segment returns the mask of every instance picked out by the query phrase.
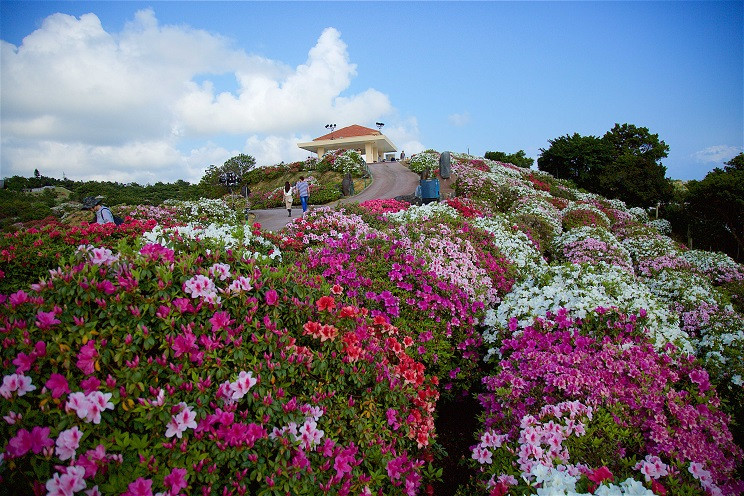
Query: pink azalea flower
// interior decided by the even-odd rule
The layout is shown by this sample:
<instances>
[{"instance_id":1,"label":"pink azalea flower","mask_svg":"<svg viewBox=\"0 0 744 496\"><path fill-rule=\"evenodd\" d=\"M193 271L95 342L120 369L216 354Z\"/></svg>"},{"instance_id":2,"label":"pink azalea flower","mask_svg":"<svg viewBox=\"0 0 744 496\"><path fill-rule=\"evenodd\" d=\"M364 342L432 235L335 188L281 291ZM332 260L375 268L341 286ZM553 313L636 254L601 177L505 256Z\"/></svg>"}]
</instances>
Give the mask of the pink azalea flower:
<instances>
[{"instance_id":1,"label":"pink azalea flower","mask_svg":"<svg viewBox=\"0 0 744 496\"><path fill-rule=\"evenodd\" d=\"M20 429L13 438L9 441L7 451L12 457L21 457L31 450L35 454L41 453L44 448L54 446L54 441L49 438L50 427L44 427L34 426L30 433L27 429Z\"/></svg>"},{"instance_id":2,"label":"pink azalea flower","mask_svg":"<svg viewBox=\"0 0 744 496\"><path fill-rule=\"evenodd\" d=\"M252 372L241 371L237 380L230 384L231 399L236 400L240 399L257 383L257 379L253 378Z\"/></svg>"},{"instance_id":3,"label":"pink azalea flower","mask_svg":"<svg viewBox=\"0 0 744 496\"><path fill-rule=\"evenodd\" d=\"M18 396L22 396L31 391L35 390L37 388L32 383L31 377L24 376L23 374L11 374L3 377L3 383L0 387L0 395L7 399L11 398L13 392L16 392Z\"/></svg>"},{"instance_id":4,"label":"pink azalea flower","mask_svg":"<svg viewBox=\"0 0 744 496\"><path fill-rule=\"evenodd\" d=\"M146 479L141 477L128 485L128 491L121 496L153 496L152 489L152 480Z\"/></svg>"},{"instance_id":5,"label":"pink azalea flower","mask_svg":"<svg viewBox=\"0 0 744 496\"><path fill-rule=\"evenodd\" d=\"M94 248L90 253L90 261L95 265L110 265L115 262L119 259L119 255L114 255L110 249L106 248L98 247L100 248Z\"/></svg>"},{"instance_id":6,"label":"pink azalea flower","mask_svg":"<svg viewBox=\"0 0 744 496\"><path fill-rule=\"evenodd\" d=\"M67 460L75 457L76 451L82 438L83 434L76 425L70 429L60 432L56 442L56 453L61 460Z\"/></svg>"},{"instance_id":7,"label":"pink azalea flower","mask_svg":"<svg viewBox=\"0 0 744 496\"><path fill-rule=\"evenodd\" d=\"M185 431L189 428L195 429L198 425L195 421L196 413L190 410L187 404L182 402L178 405L181 409L177 414L173 415L170 421L168 422L165 436L169 438L175 436L180 439Z\"/></svg>"},{"instance_id":8,"label":"pink azalea flower","mask_svg":"<svg viewBox=\"0 0 744 496\"><path fill-rule=\"evenodd\" d=\"M10 304L15 307L29 301L28 295L24 290L20 290L10 295L9 300Z\"/></svg>"},{"instance_id":9,"label":"pink azalea flower","mask_svg":"<svg viewBox=\"0 0 744 496\"><path fill-rule=\"evenodd\" d=\"M324 430L317 429L317 422L309 419L299 428L299 433L295 436L295 440L300 441L303 448L313 450L319 443L324 434Z\"/></svg>"},{"instance_id":10,"label":"pink azalea flower","mask_svg":"<svg viewBox=\"0 0 744 496\"><path fill-rule=\"evenodd\" d=\"M186 481L187 477L187 470L183 468L174 468L164 479L164 485L169 488L171 494L178 494L181 489L187 488L188 484Z\"/></svg>"},{"instance_id":11,"label":"pink azalea flower","mask_svg":"<svg viewBox=\"0 0 744 496\"><path fill-rule=\"evenodd\" d=\"M704 369L698 369L691 372L689 376L692 382L698 384L700 391L704 392L710 389L709 375Z\"/></svg>"},{"instance_id":12,"label":"pink azalea flower","mask_svg":"<svg viewBox=\"0 0 744 496\"><path fill-rule=\"evenodd\" d=\"M78 466L66 467L64 474L55 473L52 478L46 482L47 496L70 496L77 492L86 488L86 483L84 479L85 469Z\"/></svg>"},{"instance_id":13,"label":"pink azalea flower","mask_svg":"<svg viewBox=\"0 0 744 496\"><path fill-rule=\"evenodd\" d=\"M44 312L39 310L37 314L36 326L40 329L45 330L50 328L54 325L62 323L56 318L56 314L54 311L48 312Z\"/></svg>"},{"instance_id":14,"label":"pink azalea flower","mask_svg":"<svg viewBox=\"0 0 744 496\"><path fill-rule=\"evenodd\" d=\"M471 456L475 460L482 464L492 464L492 455L491 451L479 445L475 447Z\"/></svg>"},{"instance_id":15,"label":"pink azalea flower","mask_svg":"<svg viewBox=\"0 0 744 496\"><path fill-rule=\"evenodd\" d=\"M212 325L212 330L215 331L228 327L232 322L230 318L230 314L227 312L221 311L215 313L211 319L209 320Z\"/></svg>"},{"instance_id":16,"label":"pink azalea flower","mask_svg":"<svg viewBox=\"0 0 744 496\"><path fill-rule=\"evenodd\" d=\"M267 305L272 306L276 305L278 300L278 296L277 292L273 289L270 289L266 292L265 297L265 301Z\"/></svg>"},{"instance_id":17,"label":"pink azalea flower","mask_svg":"<svg viewBox=\"0 0 744 496\"><path fill-rule=\"evenodd\" d=\"M17 356L12 363L17 366L15 373L22 374L29 371L34 362L35 358L34 354L28 355L20 351Z\"/></svg>"},{"instance_id":18,"label":"pink azalea flower","mask_svg":"<svg viewBox=\"0 0 744 496\"><path fill-rule=\"evenodd\" d=\"M98 353L95 347L95 340L89 340L80 350L77 357L77 367L87 375L93 374L95 371L95 360L98 356Z\"/></svg>"}]
</instances>

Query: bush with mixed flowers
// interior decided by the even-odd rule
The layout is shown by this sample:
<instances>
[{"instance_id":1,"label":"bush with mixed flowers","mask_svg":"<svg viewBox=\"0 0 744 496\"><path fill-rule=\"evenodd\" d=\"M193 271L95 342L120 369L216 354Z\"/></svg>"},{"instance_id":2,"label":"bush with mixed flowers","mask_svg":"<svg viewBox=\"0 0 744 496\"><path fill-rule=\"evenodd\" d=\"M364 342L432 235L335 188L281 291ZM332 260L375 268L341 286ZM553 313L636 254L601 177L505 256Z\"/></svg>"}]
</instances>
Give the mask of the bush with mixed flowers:
<instances>
[{"instance_id":1,"label":"bush with mixed flowers","mask_svg":"<svg viewBox=\"0 0 744 496\"><path fill-rule=\"evenodd\" d=\"M4 376L0 393L0 438L4 440L0 476L11 493L71 494L85 490L90 494L256 494L333 492L340 494L414 494L435 474L426 460L434 436L432 415L438 394L436 384L395 327L363 307L348 303L341 286L330 286L289 267L275 267L253 257L255 252L202 239L199 244L172 238L168 246L148 243L135 250L79 249L76 260L55 271L52 278L4 298L2 319Z\"/></svg>"},{"instance_id":2,"label":"bush with mixed flowers","mask_svg":"<svg viewBox=\"0 0 744 496\"><path fill-rule=\"evenodd\" d=\"M490 494L552 494L734 494L743 487L736 479L736 466L742 462L742 449L734 444L730 432L719 427L728 421L706 371L690 356L670 344L659 350L648 340L646 328L654 325L645 312L626 314L614 308L599 307L577 319L563 307L523 327L514 318L510 323L510 332L504 333L495 373L483 379L486 392L481 395L484 429L472 452L473 463L479 467L479 485ZM599 484L621 481L620 486L597 489Z\"/></svg>"}]
</instances>

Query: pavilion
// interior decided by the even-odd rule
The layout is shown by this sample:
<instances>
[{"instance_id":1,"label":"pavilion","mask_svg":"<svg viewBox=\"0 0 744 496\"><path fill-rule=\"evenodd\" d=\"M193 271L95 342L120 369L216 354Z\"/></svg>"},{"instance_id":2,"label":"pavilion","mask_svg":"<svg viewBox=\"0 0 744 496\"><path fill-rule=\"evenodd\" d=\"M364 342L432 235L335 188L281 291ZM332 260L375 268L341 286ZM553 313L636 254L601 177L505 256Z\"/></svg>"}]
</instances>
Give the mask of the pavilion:
<instances>
[{"instance_id":1,"label":"pavilion","mask_svg":"<svg viewBox=\"0 0 744 496\"><path fill-rule=\"evenodd\" d=\"M387 152L397 152L396 146L388 138L379 131L357 125L351 125L319 137L310 142L298 143L298 147L316 153L319 159L329 150L343 149L356 150L365 156L366 163L376 163Z\"/></svg>"}]
</instances>

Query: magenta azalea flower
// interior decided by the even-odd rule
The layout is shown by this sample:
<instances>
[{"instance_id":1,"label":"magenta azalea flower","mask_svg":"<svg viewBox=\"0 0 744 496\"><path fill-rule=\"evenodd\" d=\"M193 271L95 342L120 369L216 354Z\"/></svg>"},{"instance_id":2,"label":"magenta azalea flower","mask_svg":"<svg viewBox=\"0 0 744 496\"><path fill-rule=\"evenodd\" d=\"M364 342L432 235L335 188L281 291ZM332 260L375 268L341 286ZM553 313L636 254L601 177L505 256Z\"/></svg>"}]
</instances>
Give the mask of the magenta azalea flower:
<instances>
[{"instance_id":1,"label":"magenta azalea flower","mask_svg":"<svg viewBox=\"0 0 744 496\"><path fill-rule=\"evenodd\" d=\"M36 454L41 453L44 448L54 446L54 441L48 437L51 428L35 426L30 432L25 429L20 429L13 438L9 441L7 451L12 457L19 457L31 451Z\"/></svg>"},{"instance_id":2,"label":"magenta azalea flower","mask_svg":"<svg viewBox=\"0 0 744 496\"><path fill-rule=\"evenodd\" d=\"M58 398L65 394L70 392L67 380L63 375L56 373L52 373L49 380L46 382L45 387L50 390L51 390L53 398Z\"/></svg>"},{"instance_id":3,"label":"magenta azalea flower","mask_svg":"<svg viewBox=\"0 0 744 496\"><path fill-rule=\"evenodd\" d=\"M37 314L36 326L40 329L45 330L50 328L54 325L62 323L56 318L56 314L54 311L48 312L44 312L40 310Z\"/></svg>"},{"instance_id":4,"label":"magenta azalea flower","mask_svg":"<svg viewBox=\"0 0 744 496\"><path fill-rule=\"evenodd\" d=\"M276 305L278 301L278 296L277 292L273 289L270 289L266 292L265 297L265 301L267 305L272 306Z\"/></svg>"},{"instance_id":5,"label":"magenta azalea flower","mask_svg":"<svg viewBox=\"0 0 744 496\"><path fill-rule=\"evenodd\" d=\"M187 470L183 468L174 468L164 479L164 485L169 488L171 494L178 494L181 489L185 489L188 485L186 481L187 477Z\"/></svg>"}]
</instances>

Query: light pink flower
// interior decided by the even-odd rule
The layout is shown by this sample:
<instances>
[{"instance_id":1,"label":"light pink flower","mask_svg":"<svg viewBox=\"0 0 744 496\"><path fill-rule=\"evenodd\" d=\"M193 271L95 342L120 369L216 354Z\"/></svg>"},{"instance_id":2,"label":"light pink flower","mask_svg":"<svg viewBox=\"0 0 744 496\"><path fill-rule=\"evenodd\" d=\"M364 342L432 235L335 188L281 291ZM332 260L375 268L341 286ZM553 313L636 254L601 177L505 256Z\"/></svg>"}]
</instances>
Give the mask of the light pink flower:
<instances>
[{"instance_id":1,"label":"light pink flower","mask_svg":"<svg viewBox=\"0 0 744 496\"><path fill-rule=\"evenodd\" d=\"M23 374L11 374L3 377L3 383L0 387L0 395L7 399L11 398L13 392L16 392L18 396L23 396L28 392L36 390L36 386L33 385L31 377L24 376Z\"/></svg>"},{"instance_id":2,"label":"light pink flower","mask_svg":"<svg viewBox=\"0 0 744 496\"><path fill-rule=\"evenodd\" d=\"M313 450L319 443L324 434L324 430L317 429L317 424L314 420L308 419L299 429L299 433L295 437L295 441L300 441L303 448Z\"/></svg>"},{"instance_id":3,"label":"light pink flower","mask_svg":"<svg viewBox=\"0 0 744 496\"><path fill-rule=\"evenodd\" d=\"M240 399L257 383L257 379L253 378L252 372L241 371L237 380L230 384L231 399L236 400Z\"/></svg>"},{"instance_id":4,"label":"light pink flower","mask_svg":"<svg viewBox=\"0 0 744 496\"><path fill-rule=\"evenodd\" d=\"M77 449L83 434L76 425L70 429L60 432L56 442L56 453L61 460L67 460L75 457Z\"/></svg>"},{"instance_id":5,"label":"light pink flower","mask_svg":"<svg viewBox=\"0 0 744 496\"><path fill-rule=\"evenodd\" d=\"M65 473L55 473L52 478L46 482L47 496L71 496L76 492L80 491L86 488L86 483L84 479L85 471L84 467L74 466L65 468Z\"/></svg>"},{"instance_id":6,"label":"light pink flower","mask_svg":"<svg viewBox=\"0 0 744 496\"><path fill-rule=\"evenodd\" d=\"M195 429L198 425L195 421L196 413L190 410L187 404L182 402L177 406L181 408L177 414L173 415L170 421L168 422L165 436L169 438L175 436L180 439L185 431L189 428Z\"/></svg>"},{"instance_id":7,"label":"light pink flower","mask_svg":"<svg viewBox=\"0 0 744 496\"><path fill-rule=\"evenodd\" d=\"M492 455L491 451L479 445L475 447L471 456L475 460L482 464L492 464Z\"/></svg>"}]
</instances>

